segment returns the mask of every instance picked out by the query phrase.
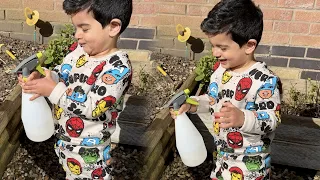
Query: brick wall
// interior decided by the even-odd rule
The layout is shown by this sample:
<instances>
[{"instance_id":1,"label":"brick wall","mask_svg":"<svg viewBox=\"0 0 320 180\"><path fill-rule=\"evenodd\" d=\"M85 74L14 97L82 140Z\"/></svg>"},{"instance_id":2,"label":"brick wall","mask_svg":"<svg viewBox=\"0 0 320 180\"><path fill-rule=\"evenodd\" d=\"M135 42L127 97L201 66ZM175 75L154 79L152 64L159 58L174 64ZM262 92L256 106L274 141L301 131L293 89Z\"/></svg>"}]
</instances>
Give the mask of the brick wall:
<instances>
[{"instance_id":1,"label":"brick wall","mask_svg":"<svg viewBox=\"0 0 320 180\"><path fill-rule=\"evenodd\" d=\"M269 65L292 68L299 68L309 73L318 72L320 65L320 23L320 0L255 0L264 13L264 21L265 25L261 45L262 45L257 52L258 59L265 60ZM131 20L130 27L122 35L119 44L120 48L154 50L157 52L167 53L179 56L185 56L185 44L178 42L176 38L175 25L179 23L192 29L192 37L199 38L203 41L205 49L202 53L197 53L191 54L191 58L197 59L208 52L210 46L204 35L199 28L201 22L206 16L209 11L219 0L133 0L133 14ZM61 28L61 24L70 23L69 17L65 15L62 9L62 4L63 0L0 0L0 34L27 40L34 40L32 35L34 28L26 25L23 13L23 7L29 7L32 9L37 9L40 13L40 20L51 23L54 34ZM37 41L40 43L45 43L54 36L44 37L37 33ZM305 78L302 72L300 77Z\"/></svg>"}]
</instances>

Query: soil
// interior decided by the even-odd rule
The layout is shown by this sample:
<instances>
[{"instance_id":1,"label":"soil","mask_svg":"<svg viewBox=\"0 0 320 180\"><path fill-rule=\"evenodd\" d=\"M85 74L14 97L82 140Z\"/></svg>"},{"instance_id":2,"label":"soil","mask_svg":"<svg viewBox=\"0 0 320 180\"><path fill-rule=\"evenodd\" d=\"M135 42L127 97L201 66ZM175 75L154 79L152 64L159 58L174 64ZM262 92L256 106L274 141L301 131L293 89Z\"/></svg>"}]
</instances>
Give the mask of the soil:
<instances>
[{"instance_id":1,"label":"soil","mask_svg":"<svg viewBox=\"0 0 320 180\"><path fill-rule=\"evenodd\" d=\"M165 78L158 72L148 73L141 70L139 74L140 81L140 85L130 87L128 93L147 97L151 104L150 108L153 112L151 119L161 108L193 70L195 65L194 60L187 61L183 58L157 53L153 53L151 58L154 62L154 66L158 64L170 75L172 81ZM2 179L63 179L64 173L53 150L54 139L53 138L41 143L36 143L31 141L22 133L20 139L20 146L14 155L12 161L8 164L7 168ZM16 75L9 72L23 59L45 48L45 46L25 41L13 39L4 36L0 36L0 42L4 43L15 55L20 60L13 60L4 53L0 53L0 105L8 94L10 93L17 82ZM141 160L143 156L143 151L138 147L117 144L113 144L111 154L113 158L114 179L141 179L142 169L143 165ZM181 160L175 150L171 158L167 163L167 167L162 177L162 180L181 179L208 179L212 167L212 158L208 158L203 164L195 168L188 168L182 164ZM277 165L273 165L273 177L276 179L312 179L316 171L292 167ZM295 172L301 172L300 174Z\"/></svg>"}]
</instances>

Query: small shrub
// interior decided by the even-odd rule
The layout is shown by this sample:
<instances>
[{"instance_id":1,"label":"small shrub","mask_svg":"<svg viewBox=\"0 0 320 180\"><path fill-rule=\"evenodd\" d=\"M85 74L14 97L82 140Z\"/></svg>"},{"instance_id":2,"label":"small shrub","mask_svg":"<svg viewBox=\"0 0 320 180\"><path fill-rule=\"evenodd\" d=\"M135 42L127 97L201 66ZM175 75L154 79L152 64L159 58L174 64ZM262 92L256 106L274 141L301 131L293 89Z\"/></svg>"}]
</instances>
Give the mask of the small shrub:
<instances>
[{"instance_id":1,"label":"small shrub","mask_svg":"<svg viewBox=\"0 0 320 180\"><path fill-rule=\"evenodd\" d=\"M47 48L46 48L44 53L45 59L44 63L47 68L51 69L58 65L62 63L64 57L70 52L69 48L72 44L76 42L76 41L73 35L74 35L74 28L71 24L66 24L62 30L61 28L60 34L59 32L58 37L53 39L49 41Z\"/></svg>"}]
</instances>

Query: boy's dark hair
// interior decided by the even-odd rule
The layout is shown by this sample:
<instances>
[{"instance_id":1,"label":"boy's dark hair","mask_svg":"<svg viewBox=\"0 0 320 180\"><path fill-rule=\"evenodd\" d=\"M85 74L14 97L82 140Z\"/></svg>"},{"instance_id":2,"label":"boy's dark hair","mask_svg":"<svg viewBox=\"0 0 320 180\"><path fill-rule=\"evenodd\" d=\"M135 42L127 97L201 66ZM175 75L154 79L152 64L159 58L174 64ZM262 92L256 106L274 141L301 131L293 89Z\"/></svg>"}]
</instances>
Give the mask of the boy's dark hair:
<instances>
[{"instance_id":1,"label":"boy's dark hair","mask_svg":"<svg viewBox=\"0 0 320 180\"><path fill-rule=\"evenodd\" d=\"M121 20L121 27L120 34L126 29L129 24L132 12L132 0L64 0L63 4L63 8L65 12L69 15L71 15L79 12L83 10L88 9L88 13L92 11L94 18L101 24L103 28L107 26L111 21L111 20L116 18Z\"/></svg>"},{"instance_id":2,"label":"boy's dark hair","mask_svg":"<svg viewBox=\"0 0 320 180\"><path fill-rule=\"evenodd\" d=\"M251 0L222 0L213 7L213 8L208 14L207 18L205 18L201 24L202 31L208 34L214 35L218 34L223 33L231 34L233 40L241 47L245 44L251 39L255 39L259 45L263 30L263 14L260 8L255 5Z\"/></svg>"}]
</instances>

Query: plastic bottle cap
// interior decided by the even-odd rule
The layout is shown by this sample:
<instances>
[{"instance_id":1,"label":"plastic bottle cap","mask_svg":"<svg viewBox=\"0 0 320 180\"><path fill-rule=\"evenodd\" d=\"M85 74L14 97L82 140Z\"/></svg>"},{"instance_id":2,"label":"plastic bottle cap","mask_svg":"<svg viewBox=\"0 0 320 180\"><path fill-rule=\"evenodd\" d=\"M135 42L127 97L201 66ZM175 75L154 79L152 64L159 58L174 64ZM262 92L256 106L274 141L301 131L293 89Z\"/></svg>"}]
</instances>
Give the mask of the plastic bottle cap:
<instances>
[{"instance_id":1,"label":"plastic bottle cap","mask_svg":"<svg viewBox=\"0 0 320 180\"><path fill-rule=\"evenodd\" d=\"M185 94L189 95L190 94L190 90L189 89L185 89L184 92Z\"/></svg>"}]
</instances>

